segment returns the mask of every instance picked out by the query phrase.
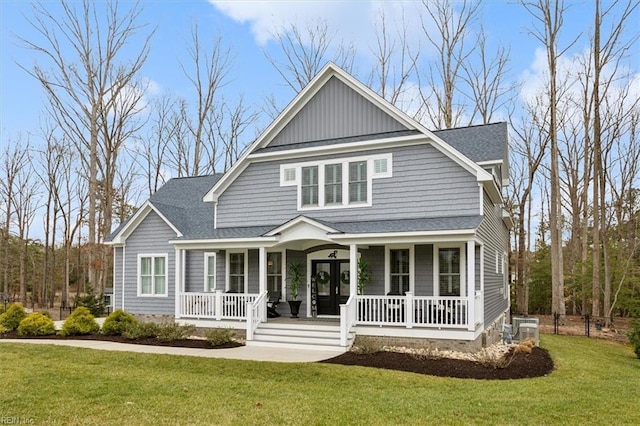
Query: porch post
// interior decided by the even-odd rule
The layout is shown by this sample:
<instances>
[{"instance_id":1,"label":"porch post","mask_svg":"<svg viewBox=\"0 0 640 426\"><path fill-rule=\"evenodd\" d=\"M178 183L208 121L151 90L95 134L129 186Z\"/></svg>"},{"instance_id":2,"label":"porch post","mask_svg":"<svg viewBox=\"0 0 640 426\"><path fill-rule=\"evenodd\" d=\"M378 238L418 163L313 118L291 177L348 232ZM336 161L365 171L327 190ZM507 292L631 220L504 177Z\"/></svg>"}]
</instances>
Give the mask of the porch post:
<instances>
[{"instance_id":1,"label":"porch post","mask_svg":"<svg viewBox=\"0 0 640 426\"><path fill-rule=\"evenodd\" d=\"M469 240L466 244L466 252L467 271L466 275L467 283L467 325L469 331L475 331L475 241Z\"/></svg>"},{"instance_id":2,"label":"porch post","mask_svg":"<svg viewBox=\"0 0 640 426\"><path fill-rule=\"evenodd\" d=\"M358 259L357 244L351 244L350 247L350 296L357 295L358 263Z\"/></svg>"},{"instance_id":3,"label":"porch post","mask_svg":"<svg viewBox=\"0 0 640 426\"><path fill-rule=\"evenodd\" d=\"M259 250L259 294L265 293L266 289L266 247L260 247Z\"/></svg>"},{"instance_id":4,"label":"porch post","mask_svg":"<svg viewBox=\"0 0 640 426\"><path fill-rule=\"evenodd\" d=\"M175 273L174 283L175 291L175 319L180 317L182 293L182 253L183 249L176 248L174 257L175 269L174 267Z\"/></svg>"}]
</instances>

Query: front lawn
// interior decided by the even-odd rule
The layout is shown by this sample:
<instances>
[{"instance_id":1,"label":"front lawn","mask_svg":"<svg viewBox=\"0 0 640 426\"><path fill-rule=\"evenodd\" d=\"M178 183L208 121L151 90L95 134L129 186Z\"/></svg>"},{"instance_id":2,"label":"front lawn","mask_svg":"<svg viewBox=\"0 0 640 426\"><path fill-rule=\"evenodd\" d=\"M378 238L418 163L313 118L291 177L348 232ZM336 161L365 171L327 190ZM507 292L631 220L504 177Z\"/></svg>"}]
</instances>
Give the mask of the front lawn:
<instances>
[{"instance_id":1,"label":"front lawn","mask_svg":"<svg viewBox=\"0 0 640 426\"><path fill-rule=\"evenodd\" d=\"M640 393L640 362L629 348L616 343L593 339L545 335L541 345L549 350L556 364L556 370L548 377L508 381L482 381L440 378L409 373L325 364L285 364L101 351L64 347L0 343L0 418L33 419L33 424L134 424L418 424L479 424L640 424L640 411L637 398Z\"/></svg>"}]
</instances>

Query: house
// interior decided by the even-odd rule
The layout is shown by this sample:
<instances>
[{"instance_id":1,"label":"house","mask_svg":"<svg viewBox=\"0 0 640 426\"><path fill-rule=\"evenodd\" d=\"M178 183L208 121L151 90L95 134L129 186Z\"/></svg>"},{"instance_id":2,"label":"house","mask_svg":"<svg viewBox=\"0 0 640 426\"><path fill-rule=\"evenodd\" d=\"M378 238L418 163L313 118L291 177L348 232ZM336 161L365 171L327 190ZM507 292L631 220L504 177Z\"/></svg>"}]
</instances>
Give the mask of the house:
<instances>
[{"instance_id":1,"label":"house","mask_svg":"<svg viewBox=\"0 0 640 426\"><path fill-rule=\"evenodd\" d=\"M224 175L171 179L106 239L114 251L114 306L138 315L157 315L204 327L230 327L246 331L247 344L291 346L299 345L346 350L355 337L371 336L400 344L474 348L494 341L510 306L507 259L508 237L511 221L503 208L502 188L508 184L507 125L502 123L436 131L430 131L387 102L336 65L329 63L240 157L236 164ZM285 300L291 296L288 273L291 264L299 264L303 279L299 290L300 320L291 320ZM365 260L371 279L362 294L358 294L358 265ZM279 319L266 318L266 300L280 294Z\"/></svg>"}]
</instances>

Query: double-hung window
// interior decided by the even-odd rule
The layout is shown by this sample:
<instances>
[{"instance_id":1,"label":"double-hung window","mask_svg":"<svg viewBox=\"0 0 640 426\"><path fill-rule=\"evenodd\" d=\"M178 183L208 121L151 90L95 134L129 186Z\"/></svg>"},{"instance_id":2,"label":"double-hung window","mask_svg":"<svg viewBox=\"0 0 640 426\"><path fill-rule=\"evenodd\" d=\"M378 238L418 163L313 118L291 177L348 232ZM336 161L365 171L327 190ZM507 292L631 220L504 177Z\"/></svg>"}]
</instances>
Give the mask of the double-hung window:
<instances>
[{"instance_id":1,"label":"double-hung window","mask_svg":"<svg viewBox=\"0 0 640 426\"><path fill-rule=\"evenodd\" d=\"M309 167L302 167L301 171L302 171L301 193L302 199L302 206L318 206L318 166L311 166Z\"/></svg>"},{"instance_id":2,"label":"double-hung window","mask_svg":"<svg viewBox=\"0 0 640 426\"><path fill-rule=\"evenodd\" d=\"M367 161L357 161L349 163L349 203L367 202Z\"/></svg>"},{"instance_id":3,"label":"double-hung window","mask_svg":"<svg viewBox=\"0 0 640 426\"><path fill-rule=\"evenodd\" d=\"M240 252L238 253L229 253L229 286L228 291L234 293L245 293L245 252Z\"/></svg>"},{"instance_id":4,"label":"double-hung window","mask_svg":"<svg viewBox=\"0 0 640 426\"><path fill-rule=\"evenodd\" d=\"M325 205L338 204L342 204L342 163L330 164L325 165L324 179L325 195Z\"/></svg>"},{"instance_id":5,"label":"double-hung window","mask_svg":"<svg viewBox=\"0 0 640 426\"><path fill-rule=\"evenodd\" d=\"M139 279L138 294L141 296L167 296L167 255L138 255L138 273Z\"/></svg>"},{"instance_id":6,"label":"double-hung window","mask_svg":"<svg viewBox=\"0 0 640 426\"><path fill-rule=\"evenodd\" d=\"M216 290L216 253L205 253L205 291L211 292Z\"/></svg>"},{"instance_id":7,"label":"double-hung window","mask_svg":"<svg viewBox=\"0 0 640 426\"><path fill-rule=\"evenodd\" d=\"M461 296L461 257L460 248L440 248L438 256L439 256L439 296Z\"/></svg>"},{"instance_id":8,"label":"double-hung window","mask_svg":"<svg viewBox=\"0 0 640 426\"><path fill-rule=\"evenodd\" d=\"M410 290L410 253L409 249L393 249L389 251L390 259L390 294L401 294L403 295Z\"/></svg>"},{"instance_id":9,"label":"double-hung window","mask_svg":"<svg viewBox=\"0 0 640 426\"><path fill-rule=\"evenodd\" d=\"M282 291L282 252L268 252L267 255L267 290L270 295L273 295Z\"/></svg>"}]
</instances>

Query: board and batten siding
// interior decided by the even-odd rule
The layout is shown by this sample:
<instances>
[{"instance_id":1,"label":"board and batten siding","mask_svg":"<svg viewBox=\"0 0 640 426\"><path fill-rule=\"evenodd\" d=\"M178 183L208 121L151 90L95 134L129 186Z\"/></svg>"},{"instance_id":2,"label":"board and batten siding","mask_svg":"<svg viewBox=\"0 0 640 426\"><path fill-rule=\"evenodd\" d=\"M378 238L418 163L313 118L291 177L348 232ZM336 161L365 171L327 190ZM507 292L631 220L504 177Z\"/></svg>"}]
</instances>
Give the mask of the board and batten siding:
<instances>
[{"instance_id":1,"label":"board and batten siding","mask_svg":"<svg viewBox=\"0 0 640 426\"><path fill-rule=\"evenodd\" d=\"M503 254L507 251L508 233L506 226L502 219L502 207L493 204L486 193L484 195L484 217L476 233L484 244L484 304L485 308L484 313L484 320L485 324L490 324L508 309L508 295L504 293L504 284L505 274L508 274L508 270L503 270L504 274L496 273L496 252L501 262Z\"/></svg>"},{"instance_id":2,"label":"board and batten siding","mask_svg":"<svg viewBox=\"0 0 640 426\"><path fill-rule=\"evenodd\" d=\"M405 130L408 129L372 103L335 77L331 77L327 82L315 95L275 137L267 146L280 146L295 143L347 137Z\"/></svg>"},{"instance_id":3,"label":"board and batten siding","mask_svg":"<svg viewBox=\"0 0 640 426\"><path fill-rule=\"evenodd\" d=\"M220 197L218 204L217 224L218 228L252 226L279 225L301 214L311 218L336 222L342 221L373 220L474 215L479 215L479 194L477 178L429 144L382 150L377 150L327 157L302 158L295 160L262 162L250 164ZM302 212L297 210L297 186L280 187L280 165L308 161L331 159L339 161L343 158L389 153L393 154L393 177L374 179L372 185L373 206L368 207L308 210Z\"/></svg>"},{"instance_id":4,"label":"board and batten siding","mask_svg":"<svg viewBox=\"0 0 640 426\"><path fill-rule=\"evenodd\" d=\"M147 216L129 236L126 240L125 251L125 290L124 294L126 311L136 314L174 315L175 311L175 248L167 242L171 239L176 238L176 234L153 210ZM138 275L138 254L167 255L168 269L166 280L168 291L168 297L137 297Z\"/></svg>"}]
</instances>

